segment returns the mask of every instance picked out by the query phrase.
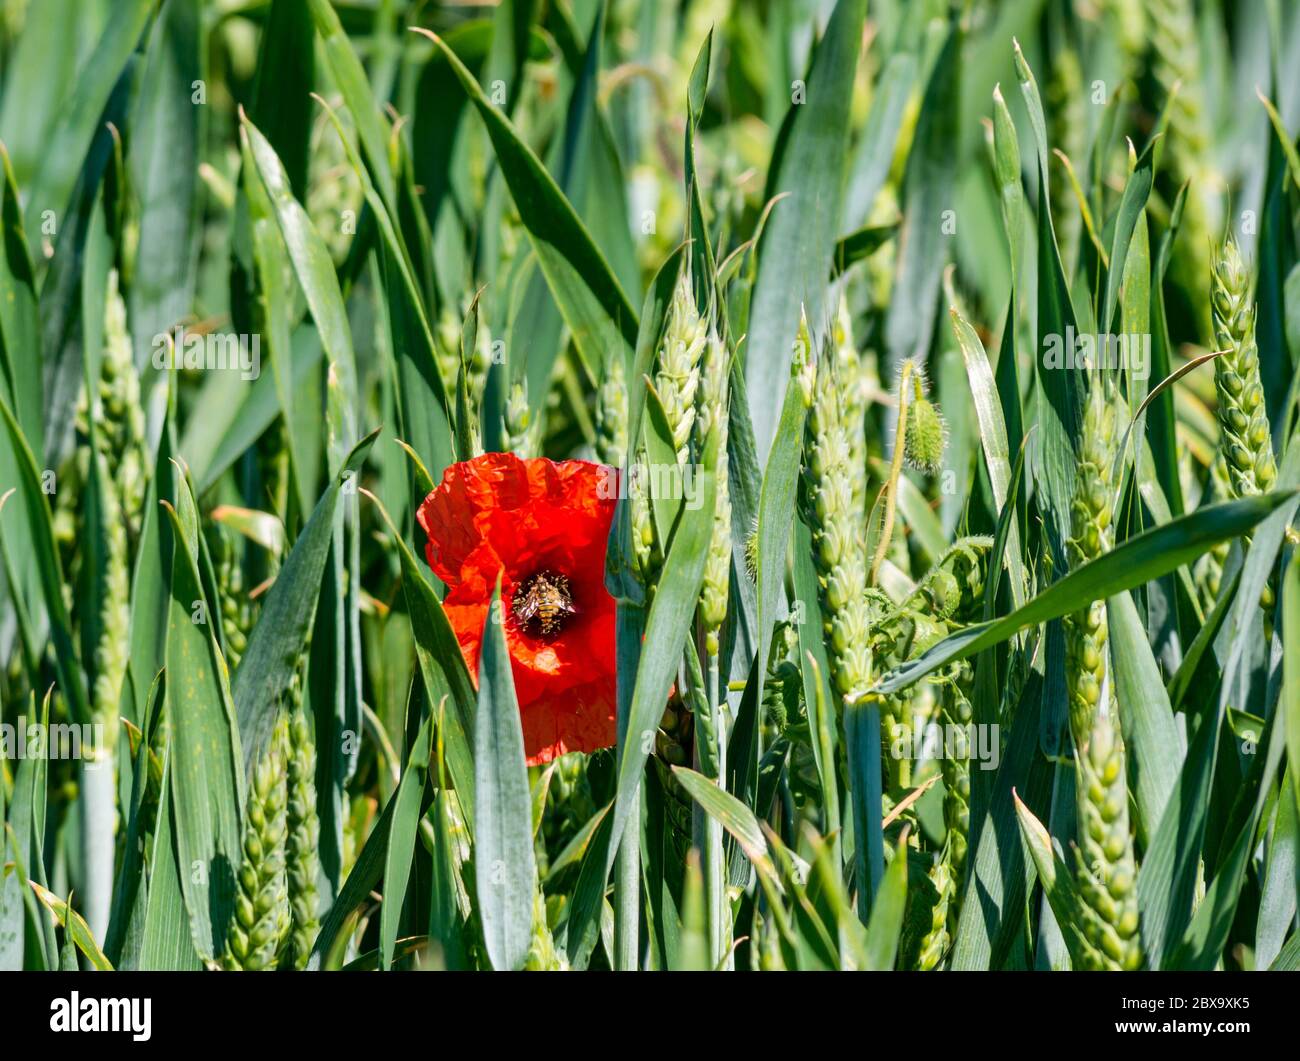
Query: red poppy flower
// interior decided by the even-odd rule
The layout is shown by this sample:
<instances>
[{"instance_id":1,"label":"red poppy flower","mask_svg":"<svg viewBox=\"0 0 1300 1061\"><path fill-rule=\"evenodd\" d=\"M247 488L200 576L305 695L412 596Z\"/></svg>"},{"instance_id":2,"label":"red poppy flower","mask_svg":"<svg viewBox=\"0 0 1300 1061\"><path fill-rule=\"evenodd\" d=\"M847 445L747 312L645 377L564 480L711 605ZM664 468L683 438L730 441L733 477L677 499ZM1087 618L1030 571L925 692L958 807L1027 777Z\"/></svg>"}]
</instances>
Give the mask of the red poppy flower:
<instances>
[{"instance_id":1,"label":"red poppy flower","mask_svg":"<svg viewBox=\"0 0 1300 1061\"><path fill-rule=\"evenodd\" d=\"M448 586L444 606L472 677L477 678L483 631L499 573L506 638L521 715L527 763L535 766L574 749L587 752L613 745L616 739L615 603L604 587L606 543L616 502L611 469L585 461L524 460L510 453L491 453L448 467L440 485L422 502L416 518L427 535L426 557L431 568Z\"/></svg>"}]
</instances>

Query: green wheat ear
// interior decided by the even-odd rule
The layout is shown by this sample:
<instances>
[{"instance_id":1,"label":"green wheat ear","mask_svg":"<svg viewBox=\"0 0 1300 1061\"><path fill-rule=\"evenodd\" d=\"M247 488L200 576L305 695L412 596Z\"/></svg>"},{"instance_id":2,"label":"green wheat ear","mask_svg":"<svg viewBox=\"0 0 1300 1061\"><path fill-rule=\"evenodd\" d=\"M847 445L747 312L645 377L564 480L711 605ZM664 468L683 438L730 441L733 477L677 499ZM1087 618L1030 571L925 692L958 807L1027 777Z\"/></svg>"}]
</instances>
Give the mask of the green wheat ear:
<instances>
[{"instance_id":1,"label":"green wheat ear","mask_svg":"<svg viewBox=\"0 0 1300 1061\"><path fill-rule=\"evenodd\" d=\"M318 878L320 870L319 849L320 828L315 781L316 751L310 725L302 701L304 671L298 669L293 676L288 696L289 704L287 782L287 879L292 925L286 944L284 963L293 968L305 968L319 929L319 909Z\"/></svg>"},{"instance_id":2,"label":"green wheat ear","mask_svg":"<svg viewBox=\"0 0 1300 1061\"><path fill-rule=\"evenodd\" d=\"M535 419L529 405L526 383L517 381L512 387L503 415L504 442L507 449L526 459L537 455L540 448L540 418Z\"/></svg>"},{"instance_id":3,"label":"green wheat ear","mask_svg":"<svg viewBox=\"0 0 1300 1061\"><path fill-rule=\"evenodd\" d=\"M659 351L655 387L661 399L670 426L679 464L688 459L700 379L700 368L708 338L708 323L701 316L696 304L689 271L683 271L679 278L668 312L666 324Z\"/></svg>"},{"instance_id":4,"label":"green wheat ear","mask_svg":"<svg viewBox=\"0 0 1300 1061\"><path fill-rule=\"evenodd\" d=\"M1119 726L1113 676L1108 671L1106 602L1098 601L1064 619L1069 724L1075 751L1079 843L1076 849L1076 879L1080 895L1079 926L1088 945L1084 961L1092 969L1136 969L1143 963L1138 927L1135 854L1129 819L1126 754ZM1076 484L1071 510L1071 536L1067 544L1072 569L1080 567L1110 550L1114 535L1111 506L1113 456L1116 443L1115 393L1096 380L1088 393L1076 470Z\"/></svg>"},{"instance_id":5,"label":"green wheat ear","mask_svg":"<svg viewBox=\"0 0 1300 1061\"><path fill-rule=\"evenodd\" d=\"M268 747L254 770L248 795L242 844L243 855L236 882L235 911L222 964L226 969L253 971L273 969L291 923L286 862L288 789L286 771L289 737L287 716L280 716Z\"/></svg>"},{"instance_id":6,"label":"green wheat ear","mask_svg":"<svg viewBox=\"0 0 1300 1061\"><path fill-rule=\"evenodd\" d=\"M1236 242L1229 237L1214 264L1212 298L1216 345L1223 353L1214 361L1218 419L1221 430L1220 447L1227 463L1232 489L1238 498L1270 490L1276 479L1276 466L1264 398L1256 339L1256 307L1251 297L1248 271Z\"/></svg>"},{"instance_id":7,"label":"green wheat ear","mask_svg":"<svg viewBox=\"0 0 1300 1061\"><path fill-rule=\"evenodd\" d=\"M1090 946L1085 949L1085 966L1098 970L1136 970L1142 965L1143 955L1138 929L1137 868L1130 828L1125 753L1117 714L1109 706L1096 714L1085 744L1076 747L1079 843L1075 850L1076 878L1082 900L1079 911L1083 936Z\"/></svg>"},{"instance_id":8,"label":"green wheat ear","mask_svg":"<svg viewBox=\"0 0 1300 1061\"><path fill-rule=\"evenodd\" d=\"M842 296L836 318L831 331L832 341L836 349L844 395L844 417L849 434L850 461L853 478L853 505L856 518L865 521L867 514L867 457L866 420L868 400L867 367L855 344L851 316L846 297Z\"/></svg>"},{"instance_id":9,"label":"green wheat ear","mask_svg":"<svg viewBox=\"0 0 1300 1061\"><path fill-rule=\"evenodd\" d=\"M127 535L133 542L138 532L149 478L146 420L142 401L139 376L134 365L125 299L121 293L117 271L109 272L105 303L103 356L97 392L101 406L96 424L101 451L114 485Z\"/></svg>"},{"instance_id":10,"label":"green wheat ear","mask_svg":"<svg viewBox=\"0 0 1300 1061\"><path fill-rule=\"evenodd\" d=\"M800 514L811 533L826 645L835 689L843 698L867 687L872 674L868 609L865 595L867 584L866 540L854 510L851 432L844 415L844 398L840 384L838 350L828 342L815 360L801 361L798 349L791 370L809 404L804 436ZM805 317L800 326L800 342L807 342L810 334Z\"/></svg>"},{"instance_id":11,"label":"green wheat ear","mask_svg":"<svg viewBox=\"0 0 1300 1061\"><path fill-rule=\"evenodd\" d=\"M695 451L702 456L707 442L714 432L718 432L719 444L716 473L716 498L712 533L706 559L704 578L700 599L700 618L712 643L716 643L718 630L725 620L728 606L731 559L731 507L726 447L728 439L728 396L727 375L729 365L726 344L710 329L703 364L703 379L695 422Z\"/></svg>"},{"instance_id":12,"label":"green wheat ear","mask_svg":"<svg viewBox=\"0 0 1300 1061\"><path fill-rule=\"evenodd\" d=\"M220 616L225 644L227 662L232 672L239 665L255 620L254 607L245 590L243 570L239 555L241 543L230 540L233 534L220 525L213 525L211 543L216 556L216 572L220 593Z\"/></svg>"},{"instance_id":13,"label":"green wheat ear","mask_svg":"<svg viewBox=\"0 0 1300 1061\"><path fill-rule=\"evenodd\" d=\"M1219 451L1226 466L1231 493L1238 498L1269 492L1277 479L1277 469L1267 413L1256 338L1257 306L1251 297L1249 272L1235 240L1229 236L1214 262L1212 302L1216 348L1222 353L1214 360L1217 416L1220 428ZM1260 596L1260 605L1265 611L1265 630L1271 640L1273 606L1275 602L1274 581L1272 577Z\"/></svg>"},{"instance_id":14,"label":"green wheat ear","mask_svg":"<svg viewBox=\"0 0 1300 1061\"><path fill-rule=\"evenodd\" d=\"M623 361L620 356L612 356L609 361L605 377L598 389L595 420L595 453L599 461L614 468L621 468L626 457L628 424L627 393Z\"/></svg>"}]
</instances>

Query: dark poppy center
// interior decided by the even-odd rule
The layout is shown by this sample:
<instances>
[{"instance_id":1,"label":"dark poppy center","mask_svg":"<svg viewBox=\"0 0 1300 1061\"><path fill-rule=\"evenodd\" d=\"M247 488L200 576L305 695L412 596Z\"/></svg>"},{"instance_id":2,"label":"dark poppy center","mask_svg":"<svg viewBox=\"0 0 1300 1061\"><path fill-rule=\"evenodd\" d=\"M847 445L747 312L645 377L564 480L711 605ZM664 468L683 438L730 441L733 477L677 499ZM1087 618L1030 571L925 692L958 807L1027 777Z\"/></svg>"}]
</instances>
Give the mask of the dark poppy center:
<instances>
[{"instance_id":1,"label":"dark poppy center","mask_svg":"<svg viewBox=\"0 0 1300 1061\"><path fill-rule=\"evenodd\" d=\"M555 572L542 569L519 583L514 592L511 605L512 611L521 629L535 636L551 637L557 635L576 611L568 578Z\"/></svg>"}]
</instances>

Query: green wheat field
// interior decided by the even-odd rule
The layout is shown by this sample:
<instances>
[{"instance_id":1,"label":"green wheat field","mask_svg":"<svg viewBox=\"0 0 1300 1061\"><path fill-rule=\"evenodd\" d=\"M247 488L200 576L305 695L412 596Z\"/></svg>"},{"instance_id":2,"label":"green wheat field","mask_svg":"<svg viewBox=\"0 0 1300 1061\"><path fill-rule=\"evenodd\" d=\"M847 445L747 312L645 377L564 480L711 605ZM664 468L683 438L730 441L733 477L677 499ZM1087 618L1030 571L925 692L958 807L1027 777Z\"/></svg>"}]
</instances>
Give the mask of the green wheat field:
<instances>
[{"instance_id":1,"label":"green wheat field","mask_svg":"<svg viewBox=\"0 0 1300 1061\"><path fill-rule=\"evenodd\" d=\"M1276 0L0 0L0 970L1251 970L1300 968L1300 533L1300 7Z\"/></svg>"}]
</instances>

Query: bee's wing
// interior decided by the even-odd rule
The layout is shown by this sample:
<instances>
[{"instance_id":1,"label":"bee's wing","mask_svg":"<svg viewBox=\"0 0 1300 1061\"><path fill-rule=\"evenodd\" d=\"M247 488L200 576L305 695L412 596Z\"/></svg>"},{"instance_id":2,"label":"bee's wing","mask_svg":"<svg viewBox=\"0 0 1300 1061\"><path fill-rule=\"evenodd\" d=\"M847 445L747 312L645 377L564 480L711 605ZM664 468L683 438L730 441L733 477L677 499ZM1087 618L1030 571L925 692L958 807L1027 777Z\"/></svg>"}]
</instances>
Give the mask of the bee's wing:
<instances>
[{"instance_id":1,"label":"bee's wing","mask_svg":"<svg viewBox=\"0 0 1300 1061\"><path fill-rule=\"evenodd\" d=\"M530 592L520 601L516 611L517 617L522 621L526 622L536 616L539 610L539 601L535 593Z\"/></svg>"}]
</instances>

